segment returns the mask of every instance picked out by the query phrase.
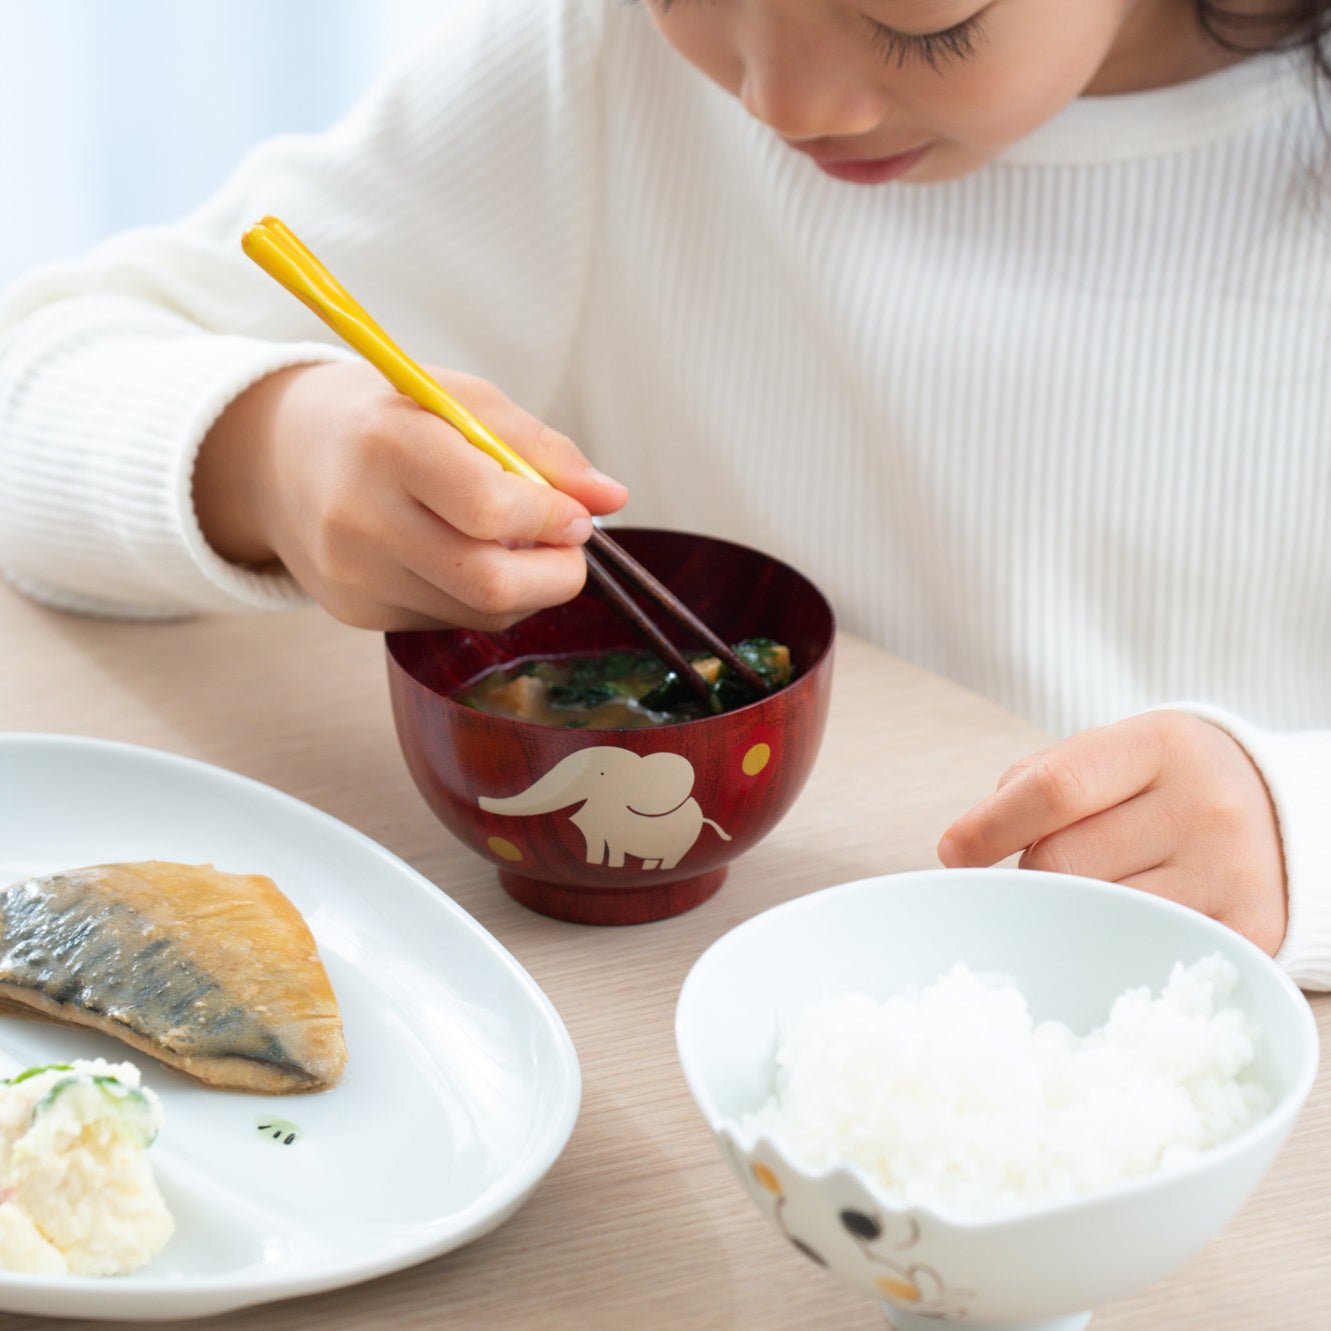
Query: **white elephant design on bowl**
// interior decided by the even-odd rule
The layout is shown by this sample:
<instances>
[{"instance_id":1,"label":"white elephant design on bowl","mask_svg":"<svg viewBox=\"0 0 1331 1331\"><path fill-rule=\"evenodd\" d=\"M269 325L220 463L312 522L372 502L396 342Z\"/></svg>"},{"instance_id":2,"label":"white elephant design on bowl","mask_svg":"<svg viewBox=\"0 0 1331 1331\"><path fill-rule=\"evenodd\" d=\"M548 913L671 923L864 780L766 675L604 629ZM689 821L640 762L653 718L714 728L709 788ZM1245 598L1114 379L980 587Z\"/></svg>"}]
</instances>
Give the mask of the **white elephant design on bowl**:
<instances>
[{"instance_id":1,"label":"white elephant design on bowl","mask_svg":"<svg viewBox=\"0 0 1331 1331\"><path fill-rule=\"evenodd\" d=\"M623 868L628 855L641 860L644 869L673 870L695 843L705 824L725 841L732 838L718 823L707 817L691 794L695 780L694 766L680 754L665 751L644 755L617 746L595 746L571 752L523 791L508 798L478 797L481 810L505 816L535 816L548 814L577 803L582 805L569 819L585 837L587 864Z\"/></svg>"}]
</instances>

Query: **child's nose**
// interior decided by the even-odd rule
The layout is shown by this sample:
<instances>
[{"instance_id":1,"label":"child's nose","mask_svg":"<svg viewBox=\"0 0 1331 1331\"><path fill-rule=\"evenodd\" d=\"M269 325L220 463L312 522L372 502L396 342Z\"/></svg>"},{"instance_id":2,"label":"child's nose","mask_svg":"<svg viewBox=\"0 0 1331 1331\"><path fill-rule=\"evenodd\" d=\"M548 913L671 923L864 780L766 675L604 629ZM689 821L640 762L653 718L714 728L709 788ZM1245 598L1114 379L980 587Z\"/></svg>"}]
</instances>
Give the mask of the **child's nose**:
<instances>
[{"instance_id":1,"label":"child's nose","mask_svg":"<svg viewBox=\"0 0 1331 1331\"><path fill-rule=\"evenodd\" d=\"M787 139L847 138L868 133L880 126L886 112L879 91L836 62L811 60L808 51L791 41L768 42L763 50L745 61L738 96L747 112Z\"/></svg>"}]
</instances>

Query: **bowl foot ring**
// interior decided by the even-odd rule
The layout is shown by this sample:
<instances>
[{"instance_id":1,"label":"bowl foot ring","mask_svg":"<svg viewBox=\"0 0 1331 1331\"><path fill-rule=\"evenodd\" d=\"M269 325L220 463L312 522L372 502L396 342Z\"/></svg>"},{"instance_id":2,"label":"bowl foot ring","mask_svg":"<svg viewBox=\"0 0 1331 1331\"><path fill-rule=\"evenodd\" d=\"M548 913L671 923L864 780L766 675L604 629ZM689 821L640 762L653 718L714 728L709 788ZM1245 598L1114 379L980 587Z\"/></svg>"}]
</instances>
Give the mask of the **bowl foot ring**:
<instances>
[{"instance_id":1,"label":"bowl foot ring","mask_svg":"<svg viewBox=\"0 0 1331 1331\"><path fill-rule=\"evenodd\" d=\"M701 904L717 892L726 878L728 865L705 873L656 886L580 888L529 878L503 869L499 870L500 882L509 895L529 909L568 922L598 925L620 925L641 924L680 914Z\"/></svg>"},{"instance_id":2,"label":"bowl foot ring","mask_svg":"<svg viewBox=\"0 0 1331 1331\"><path fill-rule=\"evenodd\" d=\"M1082 1331L1090 1324L1092 1313L1086 1312L1048 1319L998 1322L986 1320L944 1320L911 1312L895 1305L884 1303L883 1309L888 1322L895 1331L939 1331L950 1326L960 1331Z\"/></svg>"}]
</instances>

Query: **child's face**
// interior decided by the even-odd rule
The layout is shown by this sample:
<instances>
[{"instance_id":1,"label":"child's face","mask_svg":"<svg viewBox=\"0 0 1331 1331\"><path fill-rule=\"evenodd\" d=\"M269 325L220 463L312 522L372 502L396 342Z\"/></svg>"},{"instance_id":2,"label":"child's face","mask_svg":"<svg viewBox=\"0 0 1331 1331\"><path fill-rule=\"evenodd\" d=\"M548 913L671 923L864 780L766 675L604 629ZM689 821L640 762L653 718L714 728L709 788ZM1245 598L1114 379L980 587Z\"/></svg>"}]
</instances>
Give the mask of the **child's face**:
<instances>
[{"instance_id":1,"label":"child's face","mask_svg":"<svg viewBox=\"0 0 1331 1331\"><path fill-rule=\"evenodd\" d=\"M741 101L749 112L837 178L863 183L940 181L968 174L1038 126L1084 91L1115 91L1201 72L1186 65L1200 43L1193 0L856 0L648 0L652 20L670 46Z\"/></svg>"}]
</instances>

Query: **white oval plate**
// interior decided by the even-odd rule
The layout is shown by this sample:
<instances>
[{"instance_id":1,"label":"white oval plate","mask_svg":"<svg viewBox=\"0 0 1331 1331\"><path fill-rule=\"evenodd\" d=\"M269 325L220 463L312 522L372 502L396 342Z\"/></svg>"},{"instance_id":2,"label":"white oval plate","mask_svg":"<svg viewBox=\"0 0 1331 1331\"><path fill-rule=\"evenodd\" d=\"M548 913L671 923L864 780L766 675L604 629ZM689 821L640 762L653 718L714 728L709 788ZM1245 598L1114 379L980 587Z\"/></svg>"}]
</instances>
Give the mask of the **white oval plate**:
<instances>
[{"instance_id":1,"label":"white oval plate","mask_svg":"<svg viewBox=\"0 0 1331 1331\"><path fill-rule=\"evenodd\" d=\"M160 751L81 737L0 734L0 884L59 869L107 862L161 859L269 875L300 910L313 932L342 1010L349 1056L343 1079L327 1093L276 1097L209 1090L106 1036L12 1016L0 1016L0 1077L33 1064L93 1057L134 1061L163 1100L167 1121L150 1154L178 1231L158 1259L133 1275L107 1279L37 1277L0 1272L0 1309L13 1312L140 1321L202 1316L363 1281L451 1250L495 1228L522 1204L564 1149L581 1103L580 1071L572 1042L553 1005L517 961L442 891L382 847L327 814L248 778ZM301 1133L290 1146L258 1127L273 1116L293 1122Z\"/></svg>"}]
</instances>

